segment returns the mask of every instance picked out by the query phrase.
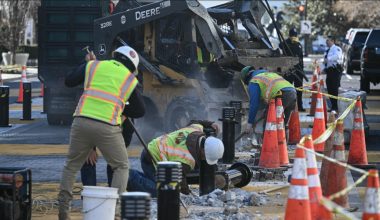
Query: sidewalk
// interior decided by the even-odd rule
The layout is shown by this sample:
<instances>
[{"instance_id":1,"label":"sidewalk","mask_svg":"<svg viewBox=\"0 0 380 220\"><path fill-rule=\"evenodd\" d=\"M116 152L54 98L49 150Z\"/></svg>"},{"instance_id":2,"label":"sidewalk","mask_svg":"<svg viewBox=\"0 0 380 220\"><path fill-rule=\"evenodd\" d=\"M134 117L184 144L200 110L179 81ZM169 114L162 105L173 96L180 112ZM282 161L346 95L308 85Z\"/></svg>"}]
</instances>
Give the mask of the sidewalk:
<instances>
[{"instance_id":1,"label":"sidewalk","mask_svg":"<svg viewBox=\"0 0 380 220\"><path fill-rule=\"evenodd\" d=\"M13 74L6 73L2 73L1 75L3 82L9 82L9 81L21 79L21 73L11 73ZM36 77L38 74L38 69L36 68L27 68L27 78L34 77Z\"/></svg>"}]
</instances>

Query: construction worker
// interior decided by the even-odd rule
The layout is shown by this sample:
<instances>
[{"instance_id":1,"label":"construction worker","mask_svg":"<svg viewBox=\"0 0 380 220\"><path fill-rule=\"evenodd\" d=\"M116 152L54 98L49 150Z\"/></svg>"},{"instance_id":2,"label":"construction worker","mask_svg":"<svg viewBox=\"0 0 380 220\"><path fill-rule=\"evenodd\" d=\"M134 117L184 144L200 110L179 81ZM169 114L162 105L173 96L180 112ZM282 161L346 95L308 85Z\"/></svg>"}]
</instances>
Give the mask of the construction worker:
<instances>
[{"instance_id":1,"label":"construction worker","mask_svg":"<svg viewBox=\"0 0 380 220\"><path fill-rule=\"evenodd\" d=\"M211 128L218 134L218 127L215 123L208 121L193 121L186 127L161 136L152 140L148 145L148 152L145 148L141 155L141 165L143 172L132 169L130 171L130 176L127 189L129 191L138 191L149 192L154 198L156 195L156 182L155 178L157 162L164 161L173 161L182 163L183 176L181 184L181 192L188 195L190 192L186 180L186 175L197 166L199 166L201 160L206 160L208 164L213 165L223 156L224 146L222 141L212 136L206 138L203 129L206 128Z\"/></svg>"},{"instance_id":2,"label":"construction worker","mask_svg":"<svg viewBox=\"0 0 380 220\"><path fill-rule=\"evenodd\" d=\"M294 86L284 79L284 78L277 74L263 69L255 70L254 66L247 66L242 69L241 74L241 79L248 87L249 95L250 99L249 110L248 123L245 132L247 133L256 135L257 132L254 132L259 121L262 120L264 121L263 125L265 125L266 116L266 112L268 105L269 101L277 97L281 97L283 105L284 111L284 120L286 131L291 112L294 110L297 98L296 93ZM259 142L260 139L256 140Z\"/></svg>"},{"instance_id":3,"label":"construction worker","mask_svg":"<svg viewBox=\"0 0 380 220\"><path fill-rule=\"evenodd\" d=\"M342 66L343 58L342 50L339 46L335 45L335 38L330 36L328 38L327 36L326 44L328 48L325 54L324 59L324 72L326 75L326 82L327 90L329 94L334 96L338 96L340 84L341 79L343 70ZM331 98L330 97L331 107L330 111L334 111L338 112L338 103L337 99Z\"/></svg>"},{"instance_id":4,"label":"construction worker","mask_svg":"<svg viewBox=\"0 0 380 220\"><path fill-rule=\"evenodd\" d=\"M121 115L124 109L127 113L129 106L134 108L140 104L140 108L144 110L143 104L139 103L139 93L135 89L138 81L133 73L137 70L139 59L137 52L132 48L128 46L123 46L116 49L113 53L113 60L97 61L95 56L92 52L86 55L86 59L87 63L80 65L73 74L81 72L84 79L84 91L80 99L74 114L74 118L71 129L70 140L70 145L66 162L64 167L60 185L60 191L58 195L59 212L58 216L60 220L70 220L69 214L72 197L72 188L75 181L76 174L95 147L99 148L108 164L110 164L114 171L112 183L112 187L118 188L119 194L126 190L128 179L129 169L127 152L121 132L120 124L122 123ZM78 82L83 81L78 77ZM127 100L129 105L125 107Z\"/></svg>"},{"instance_id":5,"label":"construction worker","mask_svg":"<svg viewBox=\"0 0 380 220\"><path fill-rule=\"evenodd\" d=\"M299 58L299 62L294 66L294 73L290 74L283 77L287 80L296 87L302 87L303 85L303 79L304 75L303 71L304 67L303 60L303 51L301 43L299 42L298 35L296 28L291 28L289 31L289 37L285 42L280 44L280 47L285 55L290 56L298 57ZM302 95L302 91L297 91L297 99L298 111L304 112L306 110L303 108Z\"/></svg>"},{"instance_id":6,"label":"construction worker","mask_svg":"<svg viewBox=\"0 0 380 220\"><path fill-rule=\"evenodd\" d=\"M134 119L143 117L145 113L145 109L137 108L136 107L140 106L144 103L142 95L137 95L139 104L131 107L127 105L123 113L123 118L126 117L130 118L132 120L121 120L123 121L121 126L122 130L122 134L126 148L130 145L134 131L133 125L130 123L134 123ZM82 183L83 186L97 186L96 171L96 165L98 154L95 147L94 150L89 156L87 160L83 165L80 171ZM107 181L109 187L112 183L113 170L111 166L107 163ZM136 93L142 93L142 88L141 84L142 80L141 74L139 74L136 76L138 80L140 82L136 88ZM70 80L73 80L74 77L70 76L70 78L66 79L65 83L70 83Z\"/></svg>"}]
</instances>

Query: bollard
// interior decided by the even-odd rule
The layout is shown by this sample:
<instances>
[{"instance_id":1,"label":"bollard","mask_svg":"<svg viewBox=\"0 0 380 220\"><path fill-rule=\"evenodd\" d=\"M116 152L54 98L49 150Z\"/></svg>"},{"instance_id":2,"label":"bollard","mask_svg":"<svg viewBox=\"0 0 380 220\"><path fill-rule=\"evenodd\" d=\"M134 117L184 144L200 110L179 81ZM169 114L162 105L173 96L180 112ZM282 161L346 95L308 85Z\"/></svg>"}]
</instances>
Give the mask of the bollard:
<instances>
[{"instance_id":1,"label":"bollard","mask_svg":"<svg viewBox=\"0 0 380 220\"><path fill-rule=\"evenodd\" d=\"M0 127L10 127L9 122L9 86L0 86Z\"/></svg>"},{"instance_id":2,"label":"bollard","mask_svg":"<svg viewBox=\"0 0 380 220\"><path fill-rule=\"evenodd\" d=\"M165 161L167 162L158 162L157 169L157 206L158 204L157 219L160 220L178 220L180 216L180 183L182 179L182 167L181 163L177 162L171 162Z\"/></svg>"},{"instance_id":3,"label":"bollard","mask_svg":"<svg viewBox=\"0 0 380 220\"><path fill-rule=\"evenodd\" d=\"M219 120L223 122L223 129L222 127L223 135L222 134L223 139L222 139L224 146L224 153L222 158L222 162L225 163L232 163L235 157L235 127L236 121L234 120L235 116L235 108L231 107L224 107L222 111L222 119Z\"/></svg>"},{"instance_id":4,"label":"bollard","mask_svg":"<svg viewBox=\"0 0 380 220\"><path fill-rule=\"evenodd\" d=\"M150 206L151 198L151 197L149 193L141 192L125 192L120 195L121 204L121 219L124 220L149 220L150 218L150 212L151 204Z\"/></svg>"},{"instance_id":5,"label":"bollard","mask_svg":"<svg viewBox=\"0 0 380 220\"><path fill-rule=\"evenodd\" d=\"M23 82L23 118L20 120L33 120L31 117L31 102L32 86L31 82Z\"/></svg>"},{"instance_id":6,"label":"bollard","mask_svg":"<svg viewBox=\"0 0 380 220\"><path fill-rule=\"evenodd\" d=\"M199 194L200 196L205 195L215 190L215 177L216 165L209 165L205 160L201 160L200 164L199 173Z\"/></svg>"},{"instance_id":7,"label":"bollard","mask_svg":"<svg viewBox=\"0 0 380 220\"><path fill-rule=\"evenodd\" d=\"M235 137L239 136L241 134L242 116L242 101L230 101L230 106L235 108L235 122L236 120L235 129Z\"/></svg>"}]
</instances>

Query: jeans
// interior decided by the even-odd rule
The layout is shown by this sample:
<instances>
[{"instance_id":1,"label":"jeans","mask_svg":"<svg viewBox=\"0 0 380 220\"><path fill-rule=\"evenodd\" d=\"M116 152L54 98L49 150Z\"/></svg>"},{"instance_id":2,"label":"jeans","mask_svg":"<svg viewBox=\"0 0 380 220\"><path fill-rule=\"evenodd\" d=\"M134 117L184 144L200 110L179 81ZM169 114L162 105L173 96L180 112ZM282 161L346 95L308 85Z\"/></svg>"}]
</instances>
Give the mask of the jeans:
<instances>
[{"instance_id":1,"label":"jeans","mask_svg":"<svg viewBox=\"0 0 380 220\"><path fill-rule=\"evenodd\" d=\"M147 160L145 156L144 155L145 153L144 150L141 156L141 165L143 172L134 169L130 169L129 172L130 177L128 182L127 191L132 191L147 192L151 194L151 197L155 197L157 196L156 183L156 176L155 178L156 171L154 166L151 162Z\"/></svg>"}]
</instances>

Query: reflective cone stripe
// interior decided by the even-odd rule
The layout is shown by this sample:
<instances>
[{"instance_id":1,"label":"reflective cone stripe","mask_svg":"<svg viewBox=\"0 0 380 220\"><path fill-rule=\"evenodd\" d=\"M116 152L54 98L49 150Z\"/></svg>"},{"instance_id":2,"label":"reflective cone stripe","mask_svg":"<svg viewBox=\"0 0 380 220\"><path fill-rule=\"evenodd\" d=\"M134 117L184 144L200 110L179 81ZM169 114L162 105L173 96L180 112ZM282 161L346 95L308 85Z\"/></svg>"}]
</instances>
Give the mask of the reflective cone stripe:
<instances>
[{"instance_id":1,"label":"reflective cone stripe","mask_svg":"<svg viewBox=\"0 0 380 220\"><path fill-rule=\"evenodd\" d=\"M320 135L324 133L326 129L325 126L324 114L323 105L323 101L322 94L320 93L317 94L317 99L316 110L314 120L312 133L312 137L313 139L317 139ZM315 151L319 152L323 152L324 150L324 145L325 143L324 142L319 144L314 145L314 147Z\"/></svg>"},{"instance_id":2,"label":"reflective cone stripe","mask_svg":"<svg viewBox=\"0 0 380 220\"><path fill-rule=\"evenodd\" d=\"M359 165L368 165L368 161L367 157L366 146L365 135L363 123L363 117L361 99L357 100L356 105L354 111L354 121L353 128L351 132L350 147L348 159L348 163L350 164Z\"/></svg>"},{"instance_id":3,"label":"reflective cone stripe","mask_svg":"<svg viewBox=\"0 0 380 220\"><path fill-rule=\"evenodd\" d=\"M341 166L334 163L330 163L328 173L328 186L326 191L326 195L329 196L346 188L347 186L346 168ZM343 124L343 120L338 120L334 136L334 142L333 149L331 153L331 157L341 162L345 162L344 134L343 133L344 129ZM334 199L334 202L341 206L346 208L349 207L348 199L347 194L338 198Z\"/></svg>"},{"instance_id":4,"label":"reflective cone stripe","mask_svg":"<svg viewBox=\"0 0 380 220\"><path fill-rule=\"evenodd\" d=\"M279 154L278 144L277 129L277 125L275 105L275 101L271 100L269 104L269 107L267 115L267 119L264 133L262 149L261 150L259 164L260 167L269 168L276 168L280 167Z\"/></svg>"},{"instance_id":5,"label":"reflective cone stripe","mask_svg":"<svg viewBox=\"0 0 380 220\"><path fill-rule=\"evenodd\" d=\"M23 102L23 84L24 82L28 82L27 78L26 77L26 66L22 66L22 70L21 79L19 85L19 93L18 98L16 102L21 103Z\"/></svg>"},{"instance_id":6,"label":"reflective cone stripe","mask_svg":"<svg viewBox=\"0 0 380 220\"><path fill-rule=\"evenodd\" d=\"M288 125L289 125L289 141L288 139L289 144L295 144L299 142L301 138L301 132L299 115L297 103L296 106L294 110L291 114Z\"/></svg>"},{"instance_id":7,"label":"reflective cone stripe","mask_svg":"<svg viewBox=\"0 0 380 220\"><path fill-rule=\"evenodd\" d=\"M278 143L279 153L279 157L280 165L288 165L289 163L288 153L287 148L286 137L284 123L284 110L282 104L282 100L279 98L277 98L276 103L276 109L277 127Z\"/></svg>"},{"instance_id":8,"label":"reflective cone stripe","mask_svg":"<svg viewBox=\"0 0 380 220\"><path fill-rule=\"evenodd\" d=\"M317 163L315 155L311 152L306 151L307 170L308 180L310 203L311 213L312 219L323 219L325 220L332 219L332 215L324 206L320 204L320 201L322 197L322 192L321 185L318 173L318 170ZM304 146L309 149L314 151L313 141L310 135L305 138L305 141Z\"/></svg>"},{"instance_id":9,"label":"reflective cone stripe","mask_svg":"<svg viewBox=\"0 0 380 220\"><path fill-rule=\"evenodd\" d=\"M320 172L320 176L322 191L323 195L326 196L327 189L328 185L328 180L327 182L329 166L331 162L323 158ZM324 155L330 157L332 152L335 129L330 136L326 141L325 144ZM328 122L331 123L332 123L336 120L335 116L336 112L334 111L332 111L329 116L329 118Z\"/></svg>"},{"instance_id":10,"label":"reflective cone stripe","mask_svg":"<svg viewBox=\"0 0 380 220\"><path fill-rule=\"evenodd\" d=\"M378 172L379 171L371 169L373 170L369 170L370 175L368 176L367 183L367 187L365 195L364 207L362 219L365 220L380 220L380 200L379 181L379 177Z\"/></svg>"},{"instance_id":11,"label":"reflective cone stripe","mask_svg":"<svg viewBox=\"0 0 380 220\"><path fill-rule=\"evenodd\" d=\"M28 82L26 72L26 66L22 66L22 70L21 79L22 82Z\"/></svg>"},{"instance_id":12,"label":"reflective cone stripe","mask_svg":"<svg viewBox=\"0 0 380 220\"><path fill-rule=\"evenodd\" d=\"M291 184L289 189L285 215L285 220L292 220L296 219L303 220L312 220L311 216L309 198L307 174L306 170L306 166L305 153L303 149L297 148L295 152L294 165L293 163Z\"/></svg>"}]
</instances>

